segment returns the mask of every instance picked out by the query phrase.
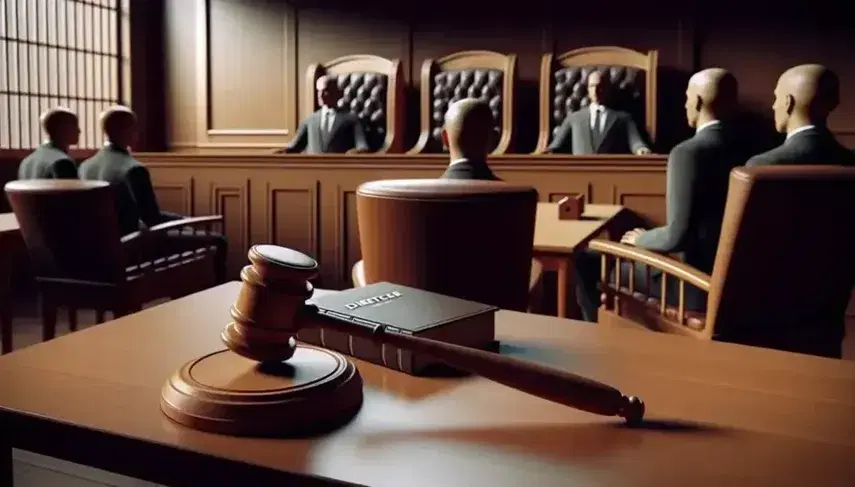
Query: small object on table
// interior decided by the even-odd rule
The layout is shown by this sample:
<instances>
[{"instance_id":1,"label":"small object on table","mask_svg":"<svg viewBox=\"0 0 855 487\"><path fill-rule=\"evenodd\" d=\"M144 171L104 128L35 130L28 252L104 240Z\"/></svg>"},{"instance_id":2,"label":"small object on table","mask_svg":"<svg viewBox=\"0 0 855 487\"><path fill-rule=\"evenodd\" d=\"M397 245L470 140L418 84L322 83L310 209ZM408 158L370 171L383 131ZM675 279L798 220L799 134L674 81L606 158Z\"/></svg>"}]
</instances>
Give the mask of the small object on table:
<instances>
[{"instance_id":1,"label":"small object on table","mask_svg":"<svg viewBox=\"0 0 855 487\"><path fill-rule=\"evenodd\" d=\"M568 196L561 199L557 204L558 212L558 220L580 220L584 212L585 202L584 195L577 195L573 197Z\"/></svg>"},{"instance_id":2,"label":"small object on table","mask_svg":"<svg viewBox=\"0 0 855 487\"><path fill-rule=\"evenodd\" d=\"M177 422L196 429L235 435L289 435L319 432L346 423L358 412L362 402L362 380L354 365L338 353L296 343L294 337L302 328L320 328L338 331L420 354L430 355L451 366L536 396L599 415L624 417L629 423L641 422L645 406L639 398L625 396L613 387L554 368L468 347L411 335L388 326L353 320L346 316L336 317L307 302L314 290L309 281L318 273L318 263L311 258L296 251L271 245L256 245L248 253L252 264L241 271L242 289L231 311L232 321L223 329L222 338L231 352L223 350L187 363L168 380L162 391L161 407L165 414Z\"/></svg>"}]
</instances>

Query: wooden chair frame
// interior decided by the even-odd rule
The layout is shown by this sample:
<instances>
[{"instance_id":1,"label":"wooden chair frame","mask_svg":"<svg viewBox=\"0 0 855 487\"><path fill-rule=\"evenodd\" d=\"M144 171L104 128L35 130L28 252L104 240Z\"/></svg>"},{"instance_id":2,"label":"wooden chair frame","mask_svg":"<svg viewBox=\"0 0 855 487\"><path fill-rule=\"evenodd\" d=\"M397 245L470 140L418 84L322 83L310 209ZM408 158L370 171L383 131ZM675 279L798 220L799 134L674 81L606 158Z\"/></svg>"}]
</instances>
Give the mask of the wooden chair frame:
<instances>
[{"instance_id":1,"label":"wooden chair frame","mask_svg":"<svg viewBox=\"0 0 855 487\"><path fill-rule=\"evenodd\" d=\"M551 53L542 55L540 75L540 127L537 146L533 154L543 154L549 146L552 130L551 125L554 81L553 76L556 69L583 66L625 66L646 71L645 88L645 128L652 142L656 141L657 121L657 104L658 82L657 78L658 64L658 50L652 50L645 53L617 46L595 46L571 50L557 56Z\"/></svg>"},{"instance_id":2,"label":"wooden chair frame","mask_svg":"<svg viewBox=\"0 0 855 487\"><path fill-rule=\"evenodd\" d=\"M699 339L712 340L714 332L715 313L706 313L702 326L690 326L685 306L685 287L687 283L692 285L707 293L710 291L711 276L672 258L644 249L605 240L592 240L589 245L591 249L601 254L601 279L604 295L603 303L599 311L599 322L624 326L638 326L635 322L623 317L617 310L631 307L633 316L642 320L644 325L654 330L694 337ZM647 289L651 287L650 268L661 270L660 295L656 308L649 303L640 303L635 296L634 266L628 269L627 287L621 287L621 261L643 264L647 267ZM677 315L673 317L666 317L668 297L666 275L678 281L678 298ZM609 282L609 259L614 259L614 281Z\"/></svg>"},{"instance_id":3,"label":"wooden chair frame","mask_svg":"<svg viewBox=\"0 0 855 487\"><path fill-rule=\"evenodd\" d=\"M403 68L399 60L391 60L378 56L366 54L358 54L340 57L324 63L313 64L308 67L306 75L306 93L304 101L304 113L307 115L316 111L319 107L317 100L315 85L317 79L324 75L342 75L357 72L369 72L381 74L387 76L386 113L386 134L383 146L377 153L402 153L404 149L404 140L406 128L406 109L405 82L403 74Z\"/></svg>"},{"instance_id":4,"label":"wooden chair frame","mask_svg":"<svg viewBox=\"0 0 855 487\"><path fill-rule=\"evenodd\" d=\"M515 102L514 97L517 74L516 65L516 55L483 50L473 50L453 53L438 59L426 59L422 65L420 92L420 101L421 115L420 120L421 132L416 144L407 154L420 154L425 152L432 136L432 115L433 79L436 74L448 70L480 69L503 70L502 109L502 123L500 139L491 155L501 155L509 152L513 148L514 106Z\"/></svg>"}]
</instances>

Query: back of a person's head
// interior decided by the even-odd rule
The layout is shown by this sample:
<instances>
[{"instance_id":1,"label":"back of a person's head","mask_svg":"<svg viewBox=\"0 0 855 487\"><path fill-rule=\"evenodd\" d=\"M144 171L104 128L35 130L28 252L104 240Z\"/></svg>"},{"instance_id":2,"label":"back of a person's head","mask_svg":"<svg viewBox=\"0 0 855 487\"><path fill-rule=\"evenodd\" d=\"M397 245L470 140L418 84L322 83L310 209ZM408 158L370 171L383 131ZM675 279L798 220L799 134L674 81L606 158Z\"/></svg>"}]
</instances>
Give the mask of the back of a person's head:
<instances>
[{"instance_id":1,"label":"back of a person's head","mask_svg":"<svg viewBox=\"0 0 855 487\"><path fill-rule=\"evenodd\" d=\"M136 121L136 115L131 109L125 106L113 106L104 111L100 117L101 128L106 136L110 141L117 141L129 137L129 132L135 127Z\"/></svg>"},{"instance_id":2,"label":"back of a person's head","mask_svg":"<svg viewBox=\"0 0 855 487\"><path fill-rule=\"evenodd\" d=\"M494 122L492 112L488 104L484 101L472 98L466 98L453 103L449 106L445 116L445 130L450 153L459 152L464 156L471 158L485 157L489 153L494 129Z\"/></svg>"},{"instance_id":3,"label":"back of a person's head","mask_svg":"<svg viewBox=\"0 0 855 487\"><path fill-rule=\"evenodd\" d=\"M76 124L77 120L77 115L69 109L64 107L57 107L45 111L40 117L40 123L43 130L49 139L53 141L62 136L62 129L67 124Z\"/></svg>"}]
</instances>

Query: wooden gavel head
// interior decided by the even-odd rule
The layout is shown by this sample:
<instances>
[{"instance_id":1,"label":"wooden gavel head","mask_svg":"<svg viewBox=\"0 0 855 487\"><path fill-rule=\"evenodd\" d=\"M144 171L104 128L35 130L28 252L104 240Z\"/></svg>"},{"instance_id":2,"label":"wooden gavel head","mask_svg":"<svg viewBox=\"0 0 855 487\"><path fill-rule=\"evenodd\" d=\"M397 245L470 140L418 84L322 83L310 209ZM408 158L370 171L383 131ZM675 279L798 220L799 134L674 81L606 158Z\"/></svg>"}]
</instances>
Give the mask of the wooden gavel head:
<instances>
[{"instance_id":1,"label":"wooden gavel head","mask_svg":"<svg viewBox=\"0 0 855 487\"><path fill-rule=\"evenodd\" d=\"M302 326L312 319L315 308L307 305L306 300L312 296L314 289L309 281L318 275L319 265L314 259L297 251L273 245L255 245L249 251L248 255L251 265L244 267L241 272L242 287L236 301L230 309L232 320L223 331L221 337L229 349L242 356L260 362L279 362L287 360L294 354L296 343L294 337Z\"/></svg>"}]
</instances>

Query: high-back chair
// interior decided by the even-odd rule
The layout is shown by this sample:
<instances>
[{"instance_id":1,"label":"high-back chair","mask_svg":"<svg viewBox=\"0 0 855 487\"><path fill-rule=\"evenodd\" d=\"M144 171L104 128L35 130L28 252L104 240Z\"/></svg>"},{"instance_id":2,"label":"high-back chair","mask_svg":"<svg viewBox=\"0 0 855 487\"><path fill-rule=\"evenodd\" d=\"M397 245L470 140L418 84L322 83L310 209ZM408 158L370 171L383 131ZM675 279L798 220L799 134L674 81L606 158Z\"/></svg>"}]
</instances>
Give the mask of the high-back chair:
<instances>
[{"instance_id":1,"label":"high-back chair","mask_svg":"<svg viewBox=\"0 0 855 487\"><path fill-rule=\"evenodd\" d=\"M548 53L542 56L540 78L540 129L535 154L543 153L555 137L564 119L572 113L589 105L587 89L588 77L592 72L599 71L611 79L616 107L631 114L639 127L643 126L652 143L656 141L657 117L657 77L658 51L640 52L617 46L594 46L572 50L559 55Z\"/></svg>"},{"instance_id":2,"label":"high-back chair","mask_svg":"<svg viewBox=\"0 0 855 487\"><path fill-rule=\"evenodd\" d=\"M334 78L341 92L341 98L336 102L339 109L356 115L362 122L371 151L383 153L403 153L406 112L405 82L401 63L397 60L390 60L378 56L365 54L340 57L325 63L310 65L306 74L305 113L311 113L318 109L315 84L318 78L323 75Z\"/></svg>"},{"instance_id":3,"label":"high-back chair","mask_svg":"<svg viewBox=\"0 0 855 487\"><path fill-rule=\"evenodd\" d=\"M357 189L357 212L361 249L363 260L354 266L354 281L357 286L386 281L497 306L504 309L525 311L528 307L531 284L541 271L539 266L532 270L532 257L536 210L538 195L534 188L493 181L476 181L435 179L375 181L363 184Z\"/></svg>"},{"instance_id":4,"label":"high-back chair","mask_svg":"<svg viewBox=\"0 0 855 487\"><path fill-rule=\"evenodd\" d=\"M103 181L61 180L23 180L6 183L5 189L30 255L30 265L42 299L43 339L52 339L55 333L57 307L64 306L69 308L70 329L76 329L76 309L93 309L99 312L99 322L103 320L103 311L110 310L116 317L139 311L143 304L164 297L174 298L214 286L213 247L207 246L178 253L163 251L170 246L164 244L168 231L197 226L206 226L222 220L221 216L189 218L170 222L123 236L120 232L115 209L114 187Z\"/></svg>"},{"instance_id":5,"label":"high-back chair","mask_svg":"<svg viewBox=\"0 0 855 487\"><path fill-rule=\"evenodd\" d=\"M515 109L514 95L517 76L515 55L481 50L456 52L438 59L426 59L422 65L420 90L421 130L417 143L408 153L414 154L448 152L441 137L445 114L450 104L465 98L477 98L488 104L492 111L494 123L494 143L490 150L493 156L512 152L514 143Z\"/></svg>"},{"instance_id":6,"label":"high-back chair","mask_svg":"<svg viewBox=\"0 0 855 487\"><path fill-rule=\"evenodd\" d=\"M654 329L705 339L711 339L830 357L840 357L846 310L855 281L855 255L851 238L852 226L848 217L855 208L855 169L835 166L766 166L734 169L731 173L728 197L714 268L711 276L662 255L612 242L594 241L589 246L605 255L604 260L633 261L659 270L677 281L677 308L668 306L665 299L651 300L628 279L628 286L617 286L615 279L606 276L604 304L599 313L599 322L622 324L640 323ZM686 312L684 301L685 287L688 283L708 293L707 310L699 313ZM661 293L664 297L672 286L661 285Z\"/></svg>"}]
</instances>

